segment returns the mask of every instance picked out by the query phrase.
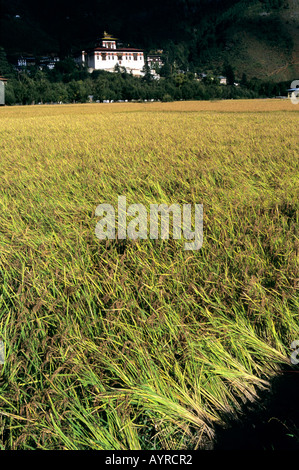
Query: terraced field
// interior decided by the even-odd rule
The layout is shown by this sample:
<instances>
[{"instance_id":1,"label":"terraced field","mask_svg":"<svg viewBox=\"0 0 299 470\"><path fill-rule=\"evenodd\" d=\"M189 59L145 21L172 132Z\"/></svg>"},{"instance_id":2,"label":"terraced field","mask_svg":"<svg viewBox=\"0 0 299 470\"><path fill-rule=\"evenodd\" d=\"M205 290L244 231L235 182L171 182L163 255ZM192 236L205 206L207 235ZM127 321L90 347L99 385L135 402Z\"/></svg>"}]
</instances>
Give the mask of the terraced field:
<instances>
[{"instance_id":1,"label":"terraced field","mask_svg":"<svg viewBox=\"0 0 299 470\"><path fill-rule=\"evenodd\" d=\"M0 109L1 208L0 213L0 336L5 346L5 361L0 367L0 444L2 449L198 449L213 446L216 425L223 425L249 400L254 401L284 364L290 364L291 342L299 340L298 301L298 109L290 101L270 100L245 101L75 105L14 107ZM200 250L185 251L182 240L100 240L95 236L96 208L101 202L117 206L118 196L126 196L128 204L204 204L203 245Z\"/></svg>"}]
</instances>

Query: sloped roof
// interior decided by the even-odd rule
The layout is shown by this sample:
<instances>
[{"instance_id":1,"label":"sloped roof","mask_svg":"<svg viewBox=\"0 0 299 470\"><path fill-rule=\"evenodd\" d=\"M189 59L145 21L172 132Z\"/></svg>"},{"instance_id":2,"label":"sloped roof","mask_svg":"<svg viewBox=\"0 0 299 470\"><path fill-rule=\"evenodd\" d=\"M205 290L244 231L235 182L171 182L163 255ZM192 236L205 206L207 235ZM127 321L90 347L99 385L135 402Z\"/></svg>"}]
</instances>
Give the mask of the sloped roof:
<instances>
[{"instance_id":1,"label":"sloped roof","mask_svg":"<svg viewBox=\"0 0 299 470\"><path fill-rule=\"evenodd\" d=\"M94 51L105 52L109 52L107 53L114 52L143 52L142 49L132 48L115 48L117 49L102 47L94 47L96 48L88 49L88 52Z\"/></svg>"}]
</instances>

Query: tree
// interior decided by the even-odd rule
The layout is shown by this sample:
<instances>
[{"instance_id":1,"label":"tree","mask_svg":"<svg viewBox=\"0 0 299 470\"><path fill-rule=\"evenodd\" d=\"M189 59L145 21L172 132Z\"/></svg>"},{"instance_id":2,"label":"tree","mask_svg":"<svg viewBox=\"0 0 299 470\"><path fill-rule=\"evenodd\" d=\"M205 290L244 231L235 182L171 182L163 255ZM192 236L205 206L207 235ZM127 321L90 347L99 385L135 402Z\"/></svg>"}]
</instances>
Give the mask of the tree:
<instances>
[{"instance_id":1,"label":"tree","mask_svg":"<svg viewBox=\"0 0 299 470\"><path fill-rule=\"evenodd\" d=\"M160 76L166 78L167 78L171 77L172 73L172 69L170 65L167 60L167 62L161 67L160 72Z\"/></svg>"},{"instance_id":2,"label":"tree","mask_svg":"<svg viewBox=\"0 0 299 470\"><path fill-rule=\"evenodd\" d=\"M227 79L227 84L233 86L235 82L235 76L234 71L232 67L229 63L227 63L224 65L224 69L223 72Z\"/></svg>"},{"instance_id":3,"label":"tree","mask_svg":"<svg viewBox=\"0 0 299 470\"><path fill-rule=\"evenodd\" d=\"M149 83L153 80L153 76L152 76L150 67L147 62L146 62L144 66L142 72L143 70L144 75L143 80L148 83Z\"/></svg>"},{"instance_id":4,"label":"tree","mask_svg":"<svg viewBox=\"0 0 299 470\"><path fill-rule=\"evenodd\" d=\"M11 66L7 60L6 52L5 52L4 48L0 47L0 76L2 76L6 78L13 78L15 74L14 74L12 66Z\"/></svg>"},{"instance_id":5,"label":"tree","mask_svg":"<svg viewBox=\"0 0 299 470\"><path fill-rule=\"evenodd\" d=\"M241 86L246 87L248 86L248 82L247 77L245 73L242 74L241 83L240 81Z\"/></svg>"},{"instance_id":6,"label":"tree","mask_svg":"<svg viewBox=\"0 0 299 470\"><path fill-rule=\"evenodd\" d=\"M69 101L74 102L86 102L89 94L85 83L81 80L78 81L72 80L67 86L69 98Z\"/></svg>"},{"instance_id":7,"label":"tree","mask_svg":"<svg viewBox=\"0 0 299 470\"><path fill-rule=\"evenodd\" d=\"M15 96L13 84L10 82L9 81L6 85L5 96L5 104L8 105L12 105L16 104L16 96Z\"/></svg>"}]
</instances>

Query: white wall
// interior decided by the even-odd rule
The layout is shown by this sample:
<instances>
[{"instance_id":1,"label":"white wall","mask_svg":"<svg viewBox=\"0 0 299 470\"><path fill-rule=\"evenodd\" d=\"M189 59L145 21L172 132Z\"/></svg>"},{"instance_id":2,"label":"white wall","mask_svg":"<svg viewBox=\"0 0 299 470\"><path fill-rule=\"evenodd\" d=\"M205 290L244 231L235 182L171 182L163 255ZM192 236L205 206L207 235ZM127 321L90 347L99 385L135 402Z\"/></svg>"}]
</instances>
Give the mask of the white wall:
<instances>
[{"instance_id":1,"label":"white wall","mask_svg":"<svg viewBox=\"0 0 299 470\"><path fill-rule=\"evenodd\" d=\"M121 67L125 67L128 72L132 71L133 74L138 75L142 75L142 70L145 64L144 60L144 56L142 52L137 53L137 60L134 60L134 56L133 53L128 52L112 52L108 51L106 52L102 51L99 53L96 51L88 56L88 67L97 70L101 70L114 71L114 69L117 64ZM106 60L103 60L103 54L107 55L106 56ZM123 56L121 60L119 60L119 55Z\"/></svg>"},{"instance_id":2,"label":"white wall","mask_svg":"<svg viewBox=\"0 0 299 470\"><path fill-rule=\"evenodd\" d=\"M5 103L5 83L2 81L0 81L0 105L4 105Z\"/></svg>"}]
</instances>

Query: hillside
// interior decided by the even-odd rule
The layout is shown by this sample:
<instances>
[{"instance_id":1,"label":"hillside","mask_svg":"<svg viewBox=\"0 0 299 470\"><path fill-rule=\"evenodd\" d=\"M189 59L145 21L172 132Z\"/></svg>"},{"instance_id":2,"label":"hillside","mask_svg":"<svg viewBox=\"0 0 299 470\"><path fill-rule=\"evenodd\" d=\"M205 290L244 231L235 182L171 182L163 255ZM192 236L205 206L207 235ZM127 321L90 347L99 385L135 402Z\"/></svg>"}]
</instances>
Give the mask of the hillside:
<instances>
[{"instance_id":1,"label":"hillside","mask_svg":"<svg viewBox=\"0 0 299 470\"><path fill-rule=\"evenodd\" d=\"M219 62L219 59L223 58L233 64L235 68L239 73L242 71L250 77L264 78L265 76L276 81L290 80L299 77L299 4L298 0L289 0L285 5L286 7L278 11L274 10L270 11L265 10L260 2L247 8L246 12L236 25L227 27L226 34L228 39L224 51L214 57L213 64Z\"/></svg>"},{"instance_id":2,"label":"hillside","mask_svg":"<svg viewBox=\"0 0 299 470\"><path fill-rule=\"evenodd\" d=\"M106 29L128 44L141 46L147 51L161 47L166 53L170 63L176 63L178 68L204 71L215 70L221 73L225 62L231 63L238 77L245 73L250 78L270 78L275 81L290 80L299 77L299 0L166 0L162 3L156 0L138 2L134 0L123 1L115 0L113 10L108 0L88 0L74 3L69 0L45 0L42 4L34 0L0 0L1 13L0 18L0 46L4 47L10 61L14 62L19 54L41 55L54 52L62 57L71 55L74 51L94 44Z\"/></svg>"}]
</instances>

